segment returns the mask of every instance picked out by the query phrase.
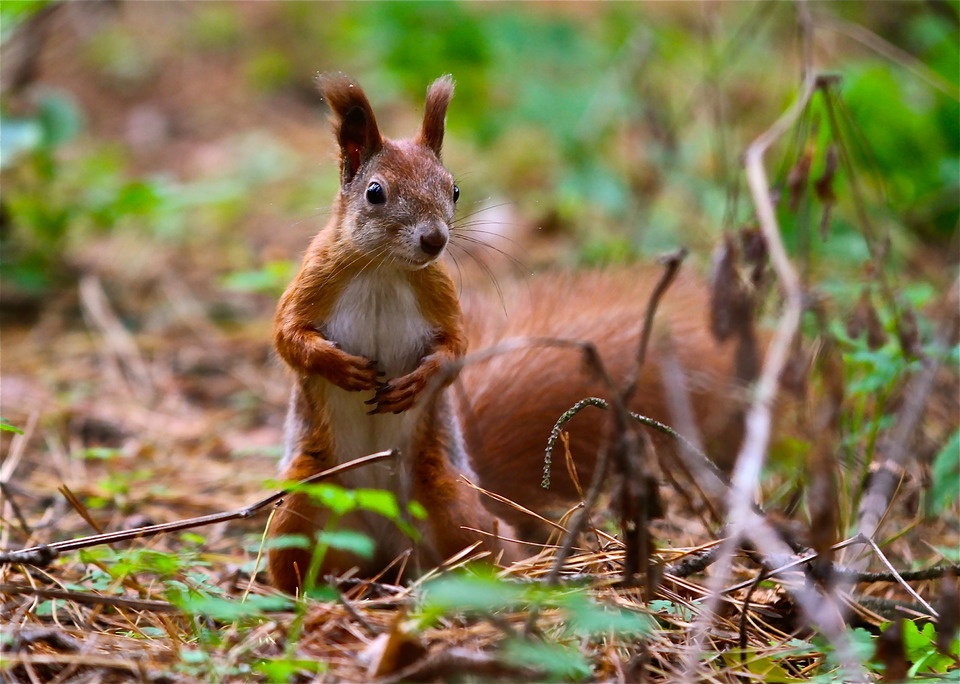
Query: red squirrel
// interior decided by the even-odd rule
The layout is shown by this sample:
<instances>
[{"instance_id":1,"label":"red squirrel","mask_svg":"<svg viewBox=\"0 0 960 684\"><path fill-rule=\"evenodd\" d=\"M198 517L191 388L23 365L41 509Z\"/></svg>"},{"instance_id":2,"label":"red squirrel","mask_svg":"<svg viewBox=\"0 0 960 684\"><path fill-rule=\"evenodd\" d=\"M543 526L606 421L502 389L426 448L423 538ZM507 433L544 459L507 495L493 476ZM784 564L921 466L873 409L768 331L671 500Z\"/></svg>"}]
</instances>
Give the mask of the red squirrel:
<instances>
[{"instance_id":1,"label":"red squirrel","mask_svg":"<svg viewBox=\"0 0 960 684\"><path fill-rule=\"evenodd\" d=\"M440 395L427 412L416 401L448 362L462 358L468 346L455 286L441 256L448 241L459 190L440 160L446 111L454 90L450 76L438 79L428 89L422 126L416 139L394 141L382 137L367 97L357 83L340 75L321 77L320 89L331 110L340 152L340 185L328 224L312 241L297 276L280 299L275 322L275 348L296 376L288 410L282 475L287 480L300 480L339 463L385 449L399 449L399 461L369 466L342 475L338 481L345 486L384 489L419 502L427 512L416 551L423 561L436 563L478 540L515 559L514 547L499 543L495 533L510 535L506 524L498 530L493 515L484 508L478 493L457 481L462 474L474 479L457 418L447 396ZM331 548L325 556L322 571L345 571L356 565L364 572L375 572L410 547L410 542L391 522L376 514L354 513L340 523L371 535L376 544L376 556L369 561ZM270 535L304 534L309 537L324 526L326 513L304 494L292 494L278 510ZM307 549L273 549L268 562L274 584L291 592L302 584L311 555ZM486 537L462 528L482 530L495 536Z\"/></svg>"},{"instance_id":2,"label":"red squirrel","mask_svg":"<svg viewBox=\"0 0 960 684\"><path fill-rule=\"evenodd\" d=\"M357 469L340 476L340 485L391 490L402 500L415 499L428 511L416 545L389 521L372 513L352 513L339 524L368 533L376 543L376 557L367 560L332 548L325 555L321 574L356 568L373 575L409 548L421 563L434 564L478 541L504 563L522 557L513 526L528 527L531 519L506 506L498 506L458 480L463 476L531 508L545 510L571 498L574 491L563 467L555 468L553 491L540 489L544 445L556 418L580 398L607 394L583 369L582 359L568 349L538 348L510 353L464 369L461 378L466 407L442 387L445 364L463 358L469 346L480 350L508 337L543 336L595 341L614 377L624 378L634 360L647 295L656 277L628 272L545 277L505 299L509 312L472 304L465 320L452 278L440 259L450 238L459 189L441 161L446 110L453 94L453 79L443 76L428 88L422 126L415 139L393 140L381 137L370 103L359 85L343 75L320 77L320 89L330 108L340 154L340 185L327 226L312 240L298 274L280 299L275 322L275 348L295 376L287 417L282 477L297 481L332 466L384 449L398 449L399 460ZM735 440L739 427L736 401L716 402L717 396L731 396L733 348L716 344L709 335L705 288L683 278L670 291L663 305L680 363L691 370L687 383L696 417L710 439ZM288 495L278 510L269 535L313 535L325 526L326 514L306 494ZM308 549L284 548L270 551L268 568L275 586L294 593L302 584L311 558ZM664 421L670 421L655 357L643 369L634 409ZM573 450L584 459L584 479L603 436L603 419L580 415L570 423Z\"/></svg>"}]
</instances>

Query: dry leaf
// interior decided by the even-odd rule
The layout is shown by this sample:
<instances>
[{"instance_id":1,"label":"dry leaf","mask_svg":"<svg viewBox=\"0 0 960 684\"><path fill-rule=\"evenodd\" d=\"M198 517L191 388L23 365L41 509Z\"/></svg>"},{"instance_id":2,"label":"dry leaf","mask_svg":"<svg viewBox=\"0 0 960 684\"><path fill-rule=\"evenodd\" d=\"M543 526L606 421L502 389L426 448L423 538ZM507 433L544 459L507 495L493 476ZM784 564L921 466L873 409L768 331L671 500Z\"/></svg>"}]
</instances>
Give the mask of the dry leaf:
<instances>
[{"instance_id":1,"label":"dry leaf","mask_svg":"<svg viewBox=\"0 0 960 684\"><path fill-rule=\"evenodd\" d=\"M950 654L950 647L957 632L960 627L960 591L958 591L958 580L956 572L950 569L941 580L940 595L937 602L937 609L939 616L937 620L937 647L944 654Z\"/></svg>"},{"instance_id":2,"label":"dry leaf","mask_svg":"<svg viewBox=\"0 0 960 684\"><path fill-rule=\"evenodd\" d=\"M901 682L906 679L909 666L904 651L902 621L896 621L878 637L876 649L876 658L885 664L885 670L880 681L887 682Z\"/></svg>"},{"instance_id":3,"label":"dry leaf","mask_svg":"<svg viewBox=\"0 0 960 684\"><path fill-rule=\"evenodd\" d=\"M848 335L855 339L866 333L868 346L872 350L878 349L886 343L887 336L872 301L869 288L864 288L856 305L847 326Z\"/></svg>"},{"instance_id":4,"label":"dry leaf","mask_svg":"<svg viewBox=\"0 0 960 684\"><path fill-rule=\"evenodd\" d=\"M405 611L401 611L391 625L389 631L378 636L364 648L359 657L367 663L367 676L372 679L385 676L409 666L422 657L427 653L426 647L415 633L408 628Z\"/></svg>"},{"instance_id":5,"label":"dry leaf","mask_svg":"<svg viewBox=\"0 0 960 684\"><path fill-rule=\"evenodd\" d=\"M711 290L710 299L711 331L717 341L724 341L730 337L736 329L735 311L741 287L737 270L739 259L738 249L730 235L725 235L722 243L715 251L713 257Z\"/></svg>"},{"instance_id":6,"label":"dry leaf","mask_svg":"<svg viewBox=\"0 0 960 684\"><path fill-rule=\"evenodd\" d=\"M808 147L800 156L797 161L788 174L786 182L790 193L790 207L791 211L796 211L800 204L806 191L812 159L812 150Z\"/></svg>"},{"instance_id":7,"label":"dry leaf","mask_svg":"<svg viewBox=\"0 0 960 684\"><path fill-rule=\"evenodd\" d=\"M825 204L833 204L836 199L833 189L833 183L838 165L838 157L836 145L831 144L828 148L825 156L824 169L820 177L816 179L813 185L817 198Z\"/></svg>"}]
</instances>

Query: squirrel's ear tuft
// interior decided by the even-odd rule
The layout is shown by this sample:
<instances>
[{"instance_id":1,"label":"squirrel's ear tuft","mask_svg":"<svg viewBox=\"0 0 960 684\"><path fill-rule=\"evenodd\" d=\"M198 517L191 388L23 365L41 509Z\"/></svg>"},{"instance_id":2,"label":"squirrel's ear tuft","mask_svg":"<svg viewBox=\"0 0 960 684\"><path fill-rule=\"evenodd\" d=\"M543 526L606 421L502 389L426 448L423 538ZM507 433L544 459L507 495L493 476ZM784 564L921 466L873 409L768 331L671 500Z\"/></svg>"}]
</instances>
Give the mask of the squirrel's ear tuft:
<instances>
[{"instance_id":1,"label":"squirrel's ear tuft","mask_svg":"<svg viewBox=\"0 0 960 684\"><path fill-rule=\"evenodd\" d=\"M321 74L317 80L320 91L332 114L335 132L340 147L341 173L342 184L349 183L356 174L361 165L380 150L383 144L372 109L365 94L359 85L345 74Z\"/></svg>"},{"instance_id":2,"label":"squirrel's ear tuft","mask_svg":"<svg viewBox=\"0 0 960 684\"><path fill-rule=\"evenodd\" d=\"M436 155L440 156L443 140L446 111L454 93L454 82L452 76L447 74L434 81L428 89L426 99L424 118L418 141L433 150Z\"/></svg>"}]
</instances>

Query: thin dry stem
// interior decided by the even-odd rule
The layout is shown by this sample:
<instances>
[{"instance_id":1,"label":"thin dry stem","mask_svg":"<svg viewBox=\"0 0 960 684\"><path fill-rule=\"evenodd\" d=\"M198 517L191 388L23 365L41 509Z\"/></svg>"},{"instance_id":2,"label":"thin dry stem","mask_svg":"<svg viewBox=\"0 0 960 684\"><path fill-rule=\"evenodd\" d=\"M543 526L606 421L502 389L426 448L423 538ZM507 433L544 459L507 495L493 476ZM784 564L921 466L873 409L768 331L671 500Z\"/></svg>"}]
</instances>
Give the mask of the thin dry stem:
<instances>
[{"instance_id":1,"label":"thin dry stem","mask_svg":"<svg viewBox=\"0 0 960 684\"><path fill-rule=\"evenodd\" d=\"M709 628L715 618L723 586L727 583L732 569L734 552L744 536L748 536L763 555L782 555L784 544L767 524L756 524L758 518L751 507L765 460L771 432L772 406L781 373L788 359L792 342L799 326L803 304L800 282L787 254L780 235L763 160L767 150L788 131L803 114L817 90L823 86L824 80L809 71L797 100L774 124L748 147L745 157L746 173L760 227L766 243L771 262L783 290L784 308L757 382L754 399L747 415L745 438L737 457L728 498L728 521L730 536L723 543L708 584L709 594L705 607L697 619L693 631L693 642L683 661L683 681L692 682L699 678L701 656ZM851 681L865 681L866 675L851 654L840 622L830 619L830 614L822 610L821 602L807 592L796 591L794 595L808 616L834 643Z\"/></svg>"},{"instance_id":2,"label":"thin dry stem","mask_svg":"<svg viewBox=\"0 0 960 684\"><path fill-rule=\"evenodd\" d=\"M276 492L246 507L234 511L217 513L188 519L72 539L15 551L5 552L0 558L0 563L30 563L29 559L39 553L63 553L89 547L147 537L210 525L231 520L248 518L268 505L278 501L298 487L322 481L353 469L396 456L396 452L391 450L379 452L353 460L323 471L301 481L295 485Z\"/></svg>"}]
</instances>

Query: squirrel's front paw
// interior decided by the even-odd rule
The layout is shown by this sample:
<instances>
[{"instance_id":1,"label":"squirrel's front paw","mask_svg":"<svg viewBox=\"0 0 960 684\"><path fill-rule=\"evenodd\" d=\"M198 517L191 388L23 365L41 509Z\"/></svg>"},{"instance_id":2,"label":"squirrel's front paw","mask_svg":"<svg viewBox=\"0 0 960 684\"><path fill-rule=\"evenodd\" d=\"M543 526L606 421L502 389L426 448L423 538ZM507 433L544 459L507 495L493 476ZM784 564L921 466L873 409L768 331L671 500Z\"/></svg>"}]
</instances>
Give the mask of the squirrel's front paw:
<instances>
[{"instance_id":1,"label":"squirrel's front paw","mask_svg":"<svg viewBox=\"0 0 960 684\"><path fill-rule=\"evenodd\" d=\"M384 374L378 370L376 362L361 356L355 356L338 350L337 363L327 368L324 374L328 380L338 387L351 392L377 389L382 385L379 377Z\"/></svg>"},{"instance_id":2,"label":"squirrel's front paw","mask_svg":"<svg viewBox=\"0 0 960 684\"><path fill-rule=\"evenodd\" d=\"M367 414L390 413L398 414L412 407L427 383L427 376L418 370L392 380L378 387L375 397L364 403L376 406Z\"/></svg>"}]
</instances>

